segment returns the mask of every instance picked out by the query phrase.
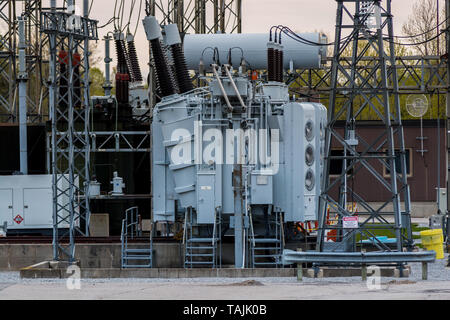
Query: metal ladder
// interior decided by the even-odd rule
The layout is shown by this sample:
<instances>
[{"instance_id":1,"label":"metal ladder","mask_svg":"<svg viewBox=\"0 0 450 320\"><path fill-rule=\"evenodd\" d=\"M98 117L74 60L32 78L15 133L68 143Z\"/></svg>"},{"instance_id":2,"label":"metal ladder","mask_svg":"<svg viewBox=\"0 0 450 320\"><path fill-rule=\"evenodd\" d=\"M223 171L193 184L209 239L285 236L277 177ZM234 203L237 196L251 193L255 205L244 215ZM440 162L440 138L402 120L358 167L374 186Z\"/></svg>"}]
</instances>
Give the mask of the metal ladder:
<instances>
[{"instance_id":1,"label":"metal ladder","mask_svg":"<svg viewBox=\"0 0 450 320\"><path fill-rule=\"evenodd\" d=\"M211 238L194 237L193 232L193 228L195 227L193 219L193 209L187 207L185 217L183 243L185 247L185 263L184 261L185 268L202 267L220 268L222 263L221 258L222 254L221 239L221 223L222 225L220 208L216 208L212 236Z\"/></svg>"},{"instance_id":2,"label":"metal ladder","mask_svg":"<svg viewBox=\"0 0 450 320\"><path fill-rule=\"evenodd\" d=\"M144 248L135 248L139 245L134 244L130 247L129 240L132 240L142 236L141 221L138 211L138 207L133 207L126 210L125 215L125 219L122 220L121 245L121 264L122 268L152 268L153 252L153 239L152 235L153 231L153 226L151 229L149 239L149 244L146 244Z\"/></svg>"},{"instance_id":3,"label":"metal ladder","mask_svg":"<svg viewBox=\"0 0 450 320\"><path fill-rule=\"evenodd\" d=\"M249 237L251 253L251 258L252 268L256 268L259 266L273 267L278 268L282 266L282 256L284 245L284 237L283 218L282 213L275 213L270 225L274 227L275 234L271 237L259 237L255 235L252 216L251 212L249 212L251 233Z\"/></svg>"}]
</instances>

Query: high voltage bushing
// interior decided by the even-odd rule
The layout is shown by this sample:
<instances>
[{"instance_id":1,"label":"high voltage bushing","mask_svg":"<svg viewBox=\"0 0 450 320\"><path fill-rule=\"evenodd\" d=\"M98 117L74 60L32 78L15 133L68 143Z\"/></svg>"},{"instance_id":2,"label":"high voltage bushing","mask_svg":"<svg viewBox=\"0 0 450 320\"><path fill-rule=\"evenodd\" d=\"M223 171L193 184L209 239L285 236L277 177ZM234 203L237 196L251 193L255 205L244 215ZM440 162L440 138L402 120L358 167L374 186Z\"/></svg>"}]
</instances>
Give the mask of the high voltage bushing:
<instances>
[{"instance_id":1,"label":"high voltage bushing","mask_svg":"<svg viewBox=\"0 0 450 320\"><path fill-rule=\"evenodd\" d=\"M119 104L127 104L129 100L129 81L134 79L130 77L130 71L129 66L124 39L123 38L123 34L119 33L115 33L114 36L116 49L117 59L117 63L116 86L116 99Z\"/></svg>"},{"instance_id":2,"label":"high voltage bushing","mask_svg":"<svg viewBox=\"0 0 450 320\"><path fill-rule=\"evenodd\" d=\"M138 58L137 54L134 40L134 36L128 33L127 37L127 41L128 57L130 62L131 68L130 70L132 75L135 82L142 82L143 80Z\"/></svg>"},{"instance_id":3,"label":"high voltage bushing","mask_svg":"<svg viewBox=\"0 0 450 320\"><path fill-rule=\"evenodd\" d=\"M280 60L279 49L278 44L275 44L274 53L274 81L279 81L280 63L279 58Z\"/></svg>"},{"instance_id":4,"label":"high voltage bushing","mask_svg":"<svg viewBox=\"0 0 450 320\"><path fill-rule=\"evenodd\" d=\"M165 42L170 48L174 65L176 80L177 80L180 93L185 93L193 90L194 87L189 74L184 53L182 48L181 39L179 33L177 24L170 24L165 26L165 33L166 37Z\"/></svg>"},{"instance_id":5,"label":"high voltage bushing","mask_svg":"<svg viewBox=\"0 0 450 320\"><path fill-rule=\"evenodd\" d=\"M120 73L125 74L129 74L129 69L128 67L126 54L125 47L123 39L123 34L119 33L115 33L114 36L116 50L117 60L117 72Z\"/></svg>"},{"instance_id":6,"label":"high voltage bushing","mask_svg":"<svg viewBox=\"0 0 450 320\"><path fill-rule=\"evenodd\" d=\"M284 64L284 54L282 45L280 43L278 53L278 70L277 81L279 82L283 82Z\"/></svg>"},{"instance_id":7,"label":"high voltage bushing","mask_svg":"<svg viewBox=\"0 0 450 320\"><path fill-rule=\"evenodd\" d=\"M275 81L276 78L275 73L275 53L274 44L273 42L269 42L268 44L267 53L267 58L268 66L267 64L268 76L268 81Z\"/></svg>"},{"instance_id":8,"label":"high voltage bushing","mask_svg":"<svg viewBox=\"0 0 450 320\"><path fill-rule=\"evenodd\" d=\"M175 94L176 92L176 87L172 71L169 67L168 60L160 40L162 36L159 24L155 17L151 16L147 16L143 21L147 37L150 42L151 50L153 55L154 63L156 71L156 75L161 92L163 97Z\"/></svg>"}]
</instances>

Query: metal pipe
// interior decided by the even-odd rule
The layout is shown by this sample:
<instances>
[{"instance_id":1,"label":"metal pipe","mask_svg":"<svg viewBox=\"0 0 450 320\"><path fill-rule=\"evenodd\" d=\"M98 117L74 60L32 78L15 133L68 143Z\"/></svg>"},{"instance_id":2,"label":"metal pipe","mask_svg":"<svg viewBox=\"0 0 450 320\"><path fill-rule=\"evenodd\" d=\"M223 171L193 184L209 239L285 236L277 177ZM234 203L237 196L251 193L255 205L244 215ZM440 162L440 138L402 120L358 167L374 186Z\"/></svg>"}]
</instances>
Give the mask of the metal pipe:
<instances>
[{"instance_id":1,"label":"metal pipe","mask_svg":"<svg viewBox=\"0 0 450 320\"><path fill-rule=\"evenodd\" d=\"M216 68L217 68L217 65L215 64L212 65L214 75L216 78L218 82L219 87L221 91L227 105L230 114L233 110L233 106L231 104L224 88L221 80Z\"/></svg>"},{"instance_id":2,"label":"metal pipe","mask_svg":"<svg viewBox=\"0 0 450 320\"><path fill-rule=\"evenodd\" d=\"M230 72L228 68L228 65L224 65L225 70L228 77L236 94L244 112L246 110L246 106L242 98L236 85Z\"/></svg>"},{"instance_id":3,"label":"metal pipe","mask_svg":"<svg viewBox=\"0 0 450 320\"><path fill-rule=\"evenodd\" d=\"M105 96L110 96L111 94L112 87L110 71L110 64L112 60L110 56L110 42L112 38L108 35L104 37L105 43L105 60L104 58L105 66L105 82L103 86L105 92Z\"/></svg>"},{"instance_id":4,"label":"metal pipe","mask_svg":"<svg viewBox=\"0 0 450 320\"><path fill-rule=\"evenodd\" d=\"M83 0L83 16L86 18L90 17L89 16L89 0Z\"/></svg>"},{"instance_id":5,"label":"metal pipe","mask_svg":"<svg viewBox=\"0 0 450 320\"><path fill-rule=\"evenodd\" d=\"M18 77L19 85L19 126L20 160L20 172L25 175L29 174L28 173L28 166L27 162L28 158L27 137L27 86L28 76L26 68L26 55L25 30L24 28L25 18L21 17L18 19L19 27L19 73Z\"/></svg>"}]
</instances>

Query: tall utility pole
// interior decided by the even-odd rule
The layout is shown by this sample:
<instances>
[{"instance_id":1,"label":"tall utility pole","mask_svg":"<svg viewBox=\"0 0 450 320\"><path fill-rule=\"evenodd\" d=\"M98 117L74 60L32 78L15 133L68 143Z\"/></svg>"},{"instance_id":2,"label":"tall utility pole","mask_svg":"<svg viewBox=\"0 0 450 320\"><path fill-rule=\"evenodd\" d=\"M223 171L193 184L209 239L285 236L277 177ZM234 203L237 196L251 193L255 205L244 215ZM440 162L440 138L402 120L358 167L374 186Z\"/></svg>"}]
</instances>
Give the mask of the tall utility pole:
<instances>
[{"instance_id":1,"label":"tall utility pole","mask_svg":"<svg viewBox=\"0 0 450 320\"><path fill-rule=\"evenodd\" d=\"M88 0L84 0L84 15L80 17L71 12L56 9L56 1L51 0L51 11L41 11L42 31L49 35L50 65L49 107L51 111L51 163L53 178L53 256L54 260L66 260L74 263L75 255L75 235L81 235L85 236L89 235L89 226L90 212L88 199L90 179L89 175L90 155L89 118L90 113L89 70L89 41L98 39L97 21L88 19ZM68 7L74 3L67 0Z\"/></svg>"},{"instance_id":2,"label":"tall utility pole","mask_svg":"<svg viewBox=\"0 0 450 320\"><path fill-rule=\"evenodd\" d=\"M369 246L375 246L381 252L397 251L402 252L404 247L412 248L412 240L410 217L410 201L403 130L401 116L395 55L393 25L391 10L391 0L337 0L337 22L332 67L330 103L328 111L328 125L326 129L326 141L324 177L319 217L318 251L351 252L363 249L364 244L356 239L367 239ZM364 137L360 135L359 118L361 114L369 111L377 115L381 128L374 136ZM370 203L366 200L369 195L361 194L355 181L362 181L371 185L373 194L377 194L379 198L377 203ZM330 176L331 160L341 161L342 165L342 173L336 178ZM374 235L381 230L390 235L392 243L388 244ZM375 58L369 62L363 60L368 50L375 50ZM345 66L349 63L342 54L347 48L352 54L349 70ZM343 154L335 155L331 154L331 149L340 148ZM337 121L345 118L345 129L338 126ZM329 223L328 217L337 220L337 224ZM356 202L358 209L357 213L353 208ZM404 210L400 207L404 200ZM357 104L358 99L363 103Z\"/></svg>"},{"instance_id":3,"label":"tall utility pole","mask_svg":"<svg viewBox=\"0 0 450 320\"><path fill-rule=\"evenodd\" d=\"M449 191L450 193L450 186L449 179L450 175L448 169L450 166L449 160L450 160L449 154L450 154L450 99L450 37L450 0L445 0L446 26L446 35L445 39L446 43L447 72L447 82L446 105L446 113L447 117L446 126L446 130L447 158L447 168L446 172L447 190L446 194L447 196L447 213L446 225L447 239L447 243L449 243L450 227L450 219L449 215L450 201ZM450 257L449 262L450 264Z\"/></svg>"},{"instance_id":4,"label":"tall utility pole","mask_svg":"<svg viewBox=\"0 0 450 320\"><path fill-rule=\"evenodd\" d=\"M26 59L25 20L22 16L18 19L19 23L19 71L18 75L19 87L19 128L20 162L20 172L25 175L29 174L28 173L28 159L27 136L27 87L28 77Z\"/></svg>"}]
</instances>

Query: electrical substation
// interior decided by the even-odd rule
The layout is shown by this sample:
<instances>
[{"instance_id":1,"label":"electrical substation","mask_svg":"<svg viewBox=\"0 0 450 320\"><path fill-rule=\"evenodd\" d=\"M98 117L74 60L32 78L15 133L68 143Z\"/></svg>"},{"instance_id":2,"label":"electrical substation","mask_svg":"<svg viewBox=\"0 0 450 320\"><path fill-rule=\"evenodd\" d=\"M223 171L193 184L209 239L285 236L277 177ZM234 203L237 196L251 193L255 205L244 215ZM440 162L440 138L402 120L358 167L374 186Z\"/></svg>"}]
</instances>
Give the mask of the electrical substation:
<instances>
[{"instance_id":1,"label":"electrical substation","mask_svg":"<svg viewBox=\"0 0 450 320\"><path fill-rule=\"evenodd\" d=\"M448 214L448 121L423 117L434 108L434 98L449 106L449 31L450 1L445 1L446 19L430 31L447 40L445 55L400 55L398 50L412 39L395 34L391 0L338 0L329 2L336 10L335 34L294 31L280 19L280 24L256 33L243 33L242 22L246 19L241 0L146 1L111 1L115 13L105 25L99 23L90 1L0 0L0 133L0 232L0 245L11 250L34 251L34 255L1 257L0 269L20 270L23 278L38 278L43 270L56 273L71 264L80 266L86 277L98 270L140 271L148 269L148 277L170 277L171 269L188 277L198 271L206 277L234 270L234 276L257 276L269 270L272 276L315 277L326 272L344 273L350 269L366 279L368 267L376 266L401 277L410 275L410 263L421 263L423 280L427 279L427 267L441 259L450 230ZM93 47L101 58L96 64L104 67L104 83L93 81ZM432 242L418 236L416 219L427 219L420 232L428 228ZM139 49L144 41L149 55L143 57ZM137 30L146 36L138 40ZM139 11L137 22L130 20ZM101 95L93 86L102 86ZM313 28L321 29L320 19Z\"/></svg>"}]
</instances>

